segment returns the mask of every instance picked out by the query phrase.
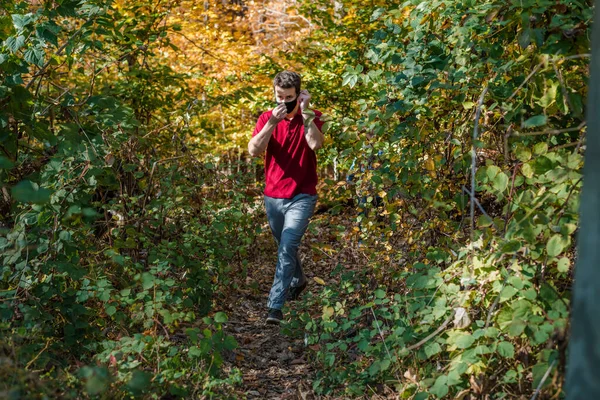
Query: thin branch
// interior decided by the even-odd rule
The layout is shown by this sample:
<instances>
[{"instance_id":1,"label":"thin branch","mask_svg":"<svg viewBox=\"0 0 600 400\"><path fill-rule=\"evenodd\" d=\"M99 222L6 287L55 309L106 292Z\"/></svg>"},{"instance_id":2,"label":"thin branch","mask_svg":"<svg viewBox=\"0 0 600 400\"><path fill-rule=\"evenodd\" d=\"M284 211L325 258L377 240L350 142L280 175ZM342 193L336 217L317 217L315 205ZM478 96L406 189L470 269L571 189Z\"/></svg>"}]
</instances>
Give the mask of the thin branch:
<instances>
[{"instance_id":1,"label":"thin branch","mask_svg":"<svg viewBox=\"0 0 600 400\"><path fill-rule=\"evenodd\" d=\"M392 361L392 357L388 347L386 343L385 342L385 338L383 333L381 329L375 313L373 309L373 307L370 307L379 333L383 344L389 358L390 362ZM396 370L396 378L397 378L399 382L400 380Z\"/></svg>"},{"instance_id":2,"label":"thin branch","mask_svg":"<svg viewBox=\"0 0 600 400\"><path fill-rule=\"evenodd\" d=\"M508 162L509 158L509 154L510 150L509 149L508 140L511 136L513 132L513 126L511 123L508 128L506 133L503 138L504 140L504 153L505 161Z\"/></svg>"},{"instance_id":3,"label":"thin branch","mask_svg":"<svg viewBox=\"0 0 600 400\"><path fill-rule=\"evenodd\" d=\"M79 34L84 27L88 25L88 23L92 21L93 17L91 17L83 23L81 27L70 37L63 44L58 50L55 54L56 56L60 56L69 43ZM51 56L48 60L41 68L37 73L33 75L31 79L28 83L25 88L29 89L31 85L35 82L36 78L44 74L50 63L55 59Z\"/></svg>"},{"instance_id":4,"label":"thin branch","mask_svg":"<svg viewBox=\"0 0 600 400\"><path fill-rule=\"evenodd\" d=\"M498 230L497 226L494 224L493 220L489 215L484 209L476 198L473 193L472 193L463 185L462 187L463 191L467 193L470 196L472 204L474 202L482 213L489 218L492 222L492 224L496 230Z\"/></svg>"},{"instance_id":5,"label":"thin branch","mask_svg":"<svg viewBox=\"0 0 600 400\"><path fill-rule=\"evenodd\" d=\"M480 96L477 107L476 112L474 124L473 139L471 153L472 153L471 188L472 193L471 195L472 201L470 203L471 227L471 238L474 242L474 211L475 203L472 199L475 199L475 186L476 184L475 177L477 165L476 166L477 158L475 147L479 132L478 133L479 125L479 121L484 98L488 90L488 86L486 85Z\"/></svg>"},{"instance_id":6,"label":"thin branch","mask_svg":"<svg viewBox=\"0 0 600 400\"><path fill-rule=\"evenodd\" d=\"M555 224L559 224L558 223L560 219L564 214L569 201L574 191L582 181L583 177L580 177L573 185L570 190L566 199L563 203L560 210L557 215L555 220Z\"/></svg>"},{"instance_id":7,"label":"thin branch","mask_svg":"<svg viewBox=\"0 0 600 400\"><path fill-rule=\"evenodd\" d=\"M500 298L500 294L501 294L506 285L506 278L503 284L503 285L489 310L484 329L488 328L491 322L492 316L496 308L499 303Z\"/></svg>"},{"instance_id":8,"label":"thin branch","mask_svg":"<svg viewBox=\"0 0 600 400\"><path fill-rule=\"evenodd\" d=\"M582 141L574 142L561 145L553 147L550 149L551 151L577 146L578 148L581 144L585 143L585 140Z\"/></svg>"},{"instance_id":9,"label":"thin branch","mask_svg":"<svg viewBox=\"0 0 600 400\"><path fill-rule=\"evenodd\" d=\"M564 57L557 57L557 59L562 60L568 60L586 58L590 58L592 54L588 53L584 53L582 54L575 55Z\"/></svg>"},{"instance_id":10,"label":"thin branch","mask_svg":"<svg viewBox=\"0 0 600 400\"><path fill-rule=\"evenodd\" d=\"M540 392L542 388L543 385L549 376L551 371L557 363L557 359L556 358L548 368L547 370L540 381L534 394L531 399L531 400L535 400Z\"/></svg>"},{"instance_id":11,"label":"thin branch","mask_svg":"<svg viewBox=\"0 0 600 400\"><path fill-rule=\"evenodd\" d=\"M450 322L452 318L452 315L445 320L443 324L439 327L432 333L422 340L417 343L406 348L406 351L411 351L417 349L444 330Z\"/></svg>"},{"instance_id":12,"label":"thin branch","mask_svg":"<svg viewBox=\"0 0 600 400\"><path fill-rule=\"evenodd\" d=\"M312 24L308 19L301 15L290 15L286 13L276 10L265 7L265 11L266 10L272 13L277 14L284 16L286 16L292 19L295 18L299 18L305 21L309 26L311 30L313 29L313 25Z\"/></svg>"},{"instance_id":13,"label":"thin branch","mask_svg":"<svg viewBox=\"0 0 600 400\"><path fill-rule=\"evenodd\" d=\"M553 129L541 131L524 133L514 132L510 135L517 137L524 136L528 136L551 135L555 135L572 132L578 131L582 129L586 126L586 121L582 121L578 126L573 128L559 129Z\"/></svg>"},{"instance_id":14,"label":"thin branch","mask_svg":"<svg viewBox=\"0 0 600 400\"><path fill-rule=\"evenodd\" d=\"M208 55L213 58L217 60L222 62L227 63L225 60L213 54L213 53L202 46L182 33L177 31L171 31L174 33L178 34L182 36L187 40L194 46L201 50Z\"/></svg>"},{"instance_id":15,"label":"thin branch","mask_svg":"<svg viewBox=\"0 0 600 400\"><path fill-rule=\"evenodd\" d=\"M507 102L513 99L517 94L535 74L545 63L545 61L544 61L540 63L534 68L534 69L526 78L521 84L511 95L508 99Z\"/></svg>"},{"instance_id":16,"label":"thin branch","mask_svg":"<svg viewBox=\"0 0 600 400\"><path fill-rule=\"evenodd\" d=\"M31 360L29 361L25 367L25 369L28 369L31 365L33 363L39 358L42 353L46 351L53 339L49 339L46 343L45 347Z\"/></svg>"},{"instance_id":17,"label":"thin branch","mask_svg":"<svg viewBox=\"0 0 600 400\"><path fill-rule=\"evenodd\" d=\"M150 191L152 187L152 183L153 177L157 164L169 161L180 159L186 157L184 156L178 156L176 157L168 158L160 160L155 161L153 164L150 175L148 181L148 188L144 196L142 204L142 211L146 209L145 208L147 201L148 196L149 198Z\"/></svg>"},{"instance_id":18,"label":"thin branch","mask_svg":"<svg viewBox=\"0 0 600 400\"><path fill-rule=\"evenodd\" d=\"M562 115L567 115L573 108L568 96L567 87L563 78L561 71L557 68L556 61L554 60L553 59L552 64L553 68L558 79L560 84L561 90L563 97L563 103L566 107L568 112Z\"/></svg>"}]
</instances>

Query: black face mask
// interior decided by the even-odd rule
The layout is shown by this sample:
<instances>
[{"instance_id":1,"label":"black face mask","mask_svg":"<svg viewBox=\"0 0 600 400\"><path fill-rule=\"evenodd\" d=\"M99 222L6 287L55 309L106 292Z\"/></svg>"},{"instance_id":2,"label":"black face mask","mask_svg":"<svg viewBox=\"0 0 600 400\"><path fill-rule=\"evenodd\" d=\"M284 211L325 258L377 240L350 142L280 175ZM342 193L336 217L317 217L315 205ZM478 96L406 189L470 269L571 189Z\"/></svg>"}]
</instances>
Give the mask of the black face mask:
<instances>
[{"instance_id":1,"label":"black face mask","mask_svg":"<svg viewBox=\"0 0 600 400\"><path fill-rule=\"evenodd\" d=\"M287 102L284 103L286 106L287 113L290 114L295 108L297 104L297 96L294 100ZM276 102L277 105L279 105L283 103Z\"/></svg>"}]
</instances>

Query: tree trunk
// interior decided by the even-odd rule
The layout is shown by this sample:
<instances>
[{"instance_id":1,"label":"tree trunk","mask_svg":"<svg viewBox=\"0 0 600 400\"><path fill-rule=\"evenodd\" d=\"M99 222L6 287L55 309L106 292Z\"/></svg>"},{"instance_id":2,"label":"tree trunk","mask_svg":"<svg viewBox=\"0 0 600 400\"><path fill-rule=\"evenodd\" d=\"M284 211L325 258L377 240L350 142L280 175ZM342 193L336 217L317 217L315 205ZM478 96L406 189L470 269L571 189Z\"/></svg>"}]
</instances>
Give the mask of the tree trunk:
<instances>
[{"instance_id":1,"label":"tree trunk","mask_svg":"<svg viewBox=\"0 0 600 400\"><path fill-rule=\"evenodd\" d=\"M578 236L578 255L573 288L571 323L571 329L567 367L566 398L570 400L583 400L600 399L600 314L598 309L600 302L600 102L600 41L599 10L596 6L592 35L591 70L587 107L587 143L585 155L584 174L580 213L580 228Z\"/></svg>"}]
</instances>

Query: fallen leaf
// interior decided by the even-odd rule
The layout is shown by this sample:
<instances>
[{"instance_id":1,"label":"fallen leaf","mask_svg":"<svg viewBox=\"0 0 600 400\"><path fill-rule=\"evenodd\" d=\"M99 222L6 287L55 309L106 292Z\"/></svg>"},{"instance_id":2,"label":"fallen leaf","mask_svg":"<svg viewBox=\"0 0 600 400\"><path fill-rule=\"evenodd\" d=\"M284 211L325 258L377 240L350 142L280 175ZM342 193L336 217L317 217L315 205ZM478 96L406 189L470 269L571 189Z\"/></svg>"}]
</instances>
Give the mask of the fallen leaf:
<instances>
[{"instance_id":1,"label":"fallen leaf","mask_svg":"<svg viewBox=\"0 0 600 400\"><path fill-rule=\"evenodd\" d=\"M459 308L455 308L454 325L457 329L463 329L467 327L471 324L471 321L467 312L465 308L461 307L457 307Z\"/></svg>"},{"instance_id":2,"label":"fallen leaf","mask_svg":"<svg viewBox=\"0 0 600 400\"><path fill-rule=\"evenodd\" d=\"M404 374L403 376L413 383L417 383L417 376L415 372L411 369L409 368Z\"/></svg>"},{"instance_id":3,"label":"fallen leaf","mask_svg":"<svg viewBox=\"0 0 600 400\"><path fill-rule=\"evenodd\" d=\"M315 277L313 278L315 282L321 285L326 285L326 282L322 279L318 277Z\"/></svg>"}]
</instances>

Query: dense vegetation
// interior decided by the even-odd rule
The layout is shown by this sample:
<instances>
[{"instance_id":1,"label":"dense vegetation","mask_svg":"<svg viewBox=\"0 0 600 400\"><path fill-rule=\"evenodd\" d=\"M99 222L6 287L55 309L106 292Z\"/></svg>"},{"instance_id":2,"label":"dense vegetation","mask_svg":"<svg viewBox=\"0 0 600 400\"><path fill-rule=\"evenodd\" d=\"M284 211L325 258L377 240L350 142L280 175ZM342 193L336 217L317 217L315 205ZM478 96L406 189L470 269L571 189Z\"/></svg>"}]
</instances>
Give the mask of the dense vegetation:
<instances>
[{"instance_id":1,"label":"dense vegetation","mask_svg":"<svg viewBox=\"0 0 600 400\"><path fill-rule=\"evenodd\" d=\"M518 398L538 392L560 398L564 375L572 271L585 138L584 106L587 90L591 1L372 1L297 1L293 8L275 0L263 7L242 1L203 2L85 1L24 2L0 0L0 388L8 398L155 397L224 396L242 381L239 370L223 369L224 355L239 344L222 330L228 316L214 310L214 299L243 278L264 218L260 202L260 161L249 160L244 150L258 113L271 105L270 78L283 67L299 70L316 106L328 115L326 147L318 152L321 169L320 207L333 219L342 214L354 223L336 225L334 242L318 244L332 261L326 286L294 309L286 334L306 336L315 372L313 391L341 398L391 390L405 398ZM343 257L339 242L364 254L358 263Z\"/></svg>"}]
</instances>

